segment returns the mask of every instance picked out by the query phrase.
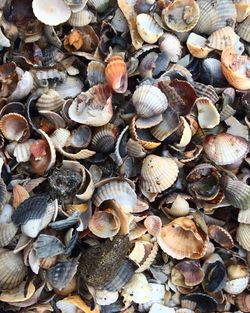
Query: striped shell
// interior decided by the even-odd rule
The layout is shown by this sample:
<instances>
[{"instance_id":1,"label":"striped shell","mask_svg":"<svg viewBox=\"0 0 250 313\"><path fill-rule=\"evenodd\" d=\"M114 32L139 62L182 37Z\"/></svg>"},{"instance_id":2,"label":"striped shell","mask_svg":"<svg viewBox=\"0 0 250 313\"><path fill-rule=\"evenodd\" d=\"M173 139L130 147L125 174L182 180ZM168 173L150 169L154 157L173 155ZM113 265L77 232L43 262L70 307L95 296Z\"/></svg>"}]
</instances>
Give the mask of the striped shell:
<instances>
[{"instance_id":1,"label":"striped shell","mask_svg":"<svg viewBox=\"0 0 250 313\"><path fill-rule=\"evenodd\" d=\"M238 24L236 28L236 32L240 37L241 38L249 43L250 41L249 26L250 28L250 16L248 16L242 23ZM249 8L249 13L250 11L250 6Z\"/></svg>"},{"instance_id":2,"label":"striped shell","mask_svg":"<svg viewBox=\"0 0 250 313\"><path fill-rule=\"evenodd\" d=\"M57 112L60 111L64 103L64 101L58 93L58 92L53 89L50 89L45 93L37 100L36 105L39 111L40 110L46 110L53 111Z\"/></svg>"}]
</instances>

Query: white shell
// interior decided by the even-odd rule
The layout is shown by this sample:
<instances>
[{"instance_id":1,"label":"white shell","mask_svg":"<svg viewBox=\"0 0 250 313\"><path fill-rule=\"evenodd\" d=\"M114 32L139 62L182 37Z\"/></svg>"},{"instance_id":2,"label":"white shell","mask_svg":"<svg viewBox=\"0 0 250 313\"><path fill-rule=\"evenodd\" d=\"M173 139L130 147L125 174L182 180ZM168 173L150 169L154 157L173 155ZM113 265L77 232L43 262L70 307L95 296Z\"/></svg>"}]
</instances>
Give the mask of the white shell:
<instances>
[{"instance_id":1,"label":"white shell","mask_svg":"<svg viewBox=\"0 0 250 313\"><path fill-rule=\"evenodd\" d=\"M114 292L106 290L96 290L95 295L96 303L100 305L108 305L114 303L118 299L119 295L118 291Z\"/></svg>"},{"instance_id":2,"label":"white shell","mask_svg":"<svg viewBox=\"0 0 250 313\"><path fill-rule=\"evenodd\" d=\"M84 8L83 10L76 12L72 12L71 16L68 21L68 23L72 26L76 27L80 27L85 26L91 23L92 22L94 22L95 18L93 13L91 11L87 10Z\"/></svg>"},{"instance_id":3,"label":"white shell","mask_svg":"<svg viewBox=\"0 0 250 313\"><path fill-rule=\"evenodd\" d=\"M16 101L20 100L24 98L29 94L33 87L33 83L34 84L32 75L27 71L25 71L18 82L16 88L10 96L9 95L8 101Z\"/></svg>"},{"instance_id":4,"label":"white shell","mask_svg":"<svg viewBox=\"0 0 250 313\"><path fill-rule=\"evenodd\" d=\"M31 155L30 148L30 146L36 141L33 139L29 139L29 140L23 143L18 143L15 147L13 154L13 155L18 163L22 162L26 162L29 161Z\"/></svg>"},{"instance_id":5,"label":"white shell","mask_svg":"<svg viewBox=\"0 0 250 313\"><path fill-rule=\"evenodd\" d=\"M140 35L144 41L151 44L156 43L158 39L162 36L163 32L163 31L160 27L151 16L147 14L142 13L138 15L137 14L136 20L137 28Z\"/></svg>"},{"instance_id":6,"label":"white shell","mask_svg":"<svg viewBox=\"0 0 250 313\"><path fill-rule=\"evenodd\" d=\"M145 303L149 301L150 301L151 295L151 291L147 279L145 275L141 273L136 273L124 287L121 293L124 298L125 302L128 301L133 301L136 303Z\"/></svg>"},{"instance_id":7,"label":"white shell","mask_svg":"<svg viewBox=\"0 0 250 313\"><path fill-rule=\"evenodd\" d=\"M212 101L208 98L204 97L202 97L196 99L195 103L197 107L198 111L198 121L201 128L213 128L219 124L220 122L220 115Z\"/></svg>"},{"instance_id":8,"label":"white shell","mask_svg":"<svg viewBox=\"0 0 250 313\"><path fill-rule=\"evenodd\" d=\"M82 87L83 89L83 84L79 77L77 76L68 76L64 82L57 84L55 89L59 94L62 98L70 97L74 98L81 93Z\"/></svg>"},{"instance_id":9,"label":"white shell","mask_svg":"<svg viewBox=\"0 0 250 313\"><path fill-rule=\"evenodd\" d=\"M165 306L161 304L156 303L154 304L153 304L149 311L149 313L175 313L175 309L170 307Z\"/></svg>"},{"instance_id":10,"label":"white shell","mask_svg":"<svg viewBox=\"0 0 250 313\"><path fill-rule=\"evenodd\" d=\"M247 277L235 279L227 282L225 287L223 288L227 293L237 295L235 294L240 294L242 292L246 289L248 285L249 278L247 275Z\"/></svg>"},{"instance_id":11,"label":"white shell","mask_svg":"<svg viewBox=\"0 0 250 313\"><path fill-rule=\"evenodd\" d=\"M169 33L165 33L163 36L164 39L161 41L160 48L161 52L163 52L163 51L167 52L170 61L176 63L181 58L182 50L182 46L180 40L173 34Z\"/></svg>"}]
</instances>

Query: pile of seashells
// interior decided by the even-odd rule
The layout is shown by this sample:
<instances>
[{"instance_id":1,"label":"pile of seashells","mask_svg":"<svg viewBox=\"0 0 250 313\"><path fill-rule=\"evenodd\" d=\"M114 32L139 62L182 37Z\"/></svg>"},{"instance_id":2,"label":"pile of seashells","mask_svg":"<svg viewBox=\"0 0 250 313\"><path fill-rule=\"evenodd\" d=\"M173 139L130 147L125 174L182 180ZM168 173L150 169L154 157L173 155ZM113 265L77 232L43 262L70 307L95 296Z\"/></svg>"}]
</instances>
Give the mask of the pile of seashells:
<instances>
[{"instance_id":1,"label":"pile of seashells","mask_svg":"<svg viewBox=\"0 0 250 313\"><path fill-rule=\"evenodd\" d=\"M250 96L250 0L0 0L1 17L0 42L0 265L0 312L41 313L107 313L124 312L175 313L250 312L249 266L250 262L250 162L249 156Z\"/></svg>"}]
</instances>

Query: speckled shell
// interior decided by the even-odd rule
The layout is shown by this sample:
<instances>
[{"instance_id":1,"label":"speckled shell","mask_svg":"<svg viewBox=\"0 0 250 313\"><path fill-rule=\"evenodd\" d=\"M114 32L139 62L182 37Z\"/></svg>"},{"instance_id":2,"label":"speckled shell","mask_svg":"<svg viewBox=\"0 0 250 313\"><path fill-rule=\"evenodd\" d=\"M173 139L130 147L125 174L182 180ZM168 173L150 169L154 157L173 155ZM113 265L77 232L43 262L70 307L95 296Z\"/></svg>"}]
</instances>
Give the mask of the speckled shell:
<instances>
[{"instance_id":1,"label":"speckled shell","mask_svg":"<svg viewBox=\"0 0 250 313\"><path fill-rule=\"evenodd\" d=\"M225 287L224 288L225 291L230 294L236 295L241 293L246 289L248 284L249 278L247 275L246 277L237 279L231 280L227 282Z\"/></svg>"},{"instance_id":2,"label":"speckled shell","mask_svg":"<svg viewBox=\"0 0 250 313\"><path fill-rule=\"evenodd\" d=\"M91 144L93 150L98 151L104 153L109 153L113 151L114 149L118 134L118 130L116 126L112 124L107 124L103 126L95 129L94 133L92 137Z\"/></svg>"},{"instance_id":3,"label":"speckled shell","mask_svg":"<svg viewBox=\"0 0 250 313\"><path fill-rule=\"evenodd\" d=\"M140 35L144 41L151 44L156 43L158 39L162 36L163 32L162 28L160 27L150 15L143 13L139 14L138 13L136 20L137 28Z\"/></svg>"}]
</instances>

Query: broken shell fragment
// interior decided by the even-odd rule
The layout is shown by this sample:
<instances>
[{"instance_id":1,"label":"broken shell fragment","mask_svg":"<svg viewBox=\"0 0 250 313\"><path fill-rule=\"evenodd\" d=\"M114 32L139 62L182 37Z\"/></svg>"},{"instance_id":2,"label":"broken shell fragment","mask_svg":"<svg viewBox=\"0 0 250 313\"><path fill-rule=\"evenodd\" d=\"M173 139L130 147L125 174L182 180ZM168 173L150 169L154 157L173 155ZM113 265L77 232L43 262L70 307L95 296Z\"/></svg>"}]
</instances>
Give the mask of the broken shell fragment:
<instances>
[{"instance_id":1,"label":"broken shell fragment","mask_svg":"<svg viewBox=\"0 0 250 313\"><path fill-rule=\"evenodd\" d=\"M195 102L196 105L198 110L198 121L201 128L212 128L216 126L220 123L220 116L216 108L210 99L204 97L202 98L197 98Z\"/></svg>"}]
</instances>

